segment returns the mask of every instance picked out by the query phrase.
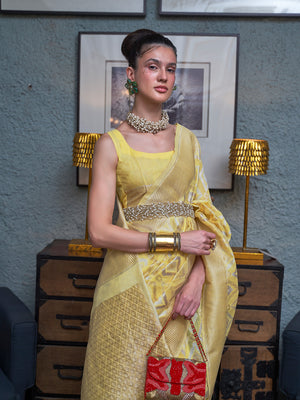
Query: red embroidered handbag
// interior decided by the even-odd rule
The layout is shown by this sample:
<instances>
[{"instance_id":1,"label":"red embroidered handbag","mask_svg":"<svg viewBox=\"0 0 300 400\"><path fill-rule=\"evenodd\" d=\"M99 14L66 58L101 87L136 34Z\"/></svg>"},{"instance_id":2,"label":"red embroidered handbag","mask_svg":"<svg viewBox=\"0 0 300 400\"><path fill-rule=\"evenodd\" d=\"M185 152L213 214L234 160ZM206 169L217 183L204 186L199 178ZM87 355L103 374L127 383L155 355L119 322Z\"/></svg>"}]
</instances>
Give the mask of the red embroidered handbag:
<instances>
[{"instance_id":1,"label":"red embroidered handbag","mask_svg":"<svg viewBox=\"0 0 300 400\"><path fill-rule=\"evenodd\" d=\"M161 357L155 357L150 355L164 332L171 316L164 326L147 354L147 368L145 386L145 399L158 400L176 399L187 400L205 400L206 374L206 366L207 358L192 320L189 319L198 348L204 361L191 360L179 358Z\"/></svg>"}]
</instances>

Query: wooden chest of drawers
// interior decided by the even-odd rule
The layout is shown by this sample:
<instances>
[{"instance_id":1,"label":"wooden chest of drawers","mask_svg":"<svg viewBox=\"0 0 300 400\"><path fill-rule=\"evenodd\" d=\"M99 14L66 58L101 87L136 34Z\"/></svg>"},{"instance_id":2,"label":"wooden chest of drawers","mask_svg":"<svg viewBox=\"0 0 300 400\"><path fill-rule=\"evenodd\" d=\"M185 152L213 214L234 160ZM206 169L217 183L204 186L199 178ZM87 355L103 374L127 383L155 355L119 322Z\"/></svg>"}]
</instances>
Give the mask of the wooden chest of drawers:
<instances>
[{"instance_id":1,"label":"wooden chest of drawers","mask_svg":"<svg viewBox=\"0 0 300 400\"><path fill-rule=\"evenodd\" d=\"M56 240L37 255L36 316L39 330L36 383L34 394L36 399L52 399L61 400L67 398L72 400L80 398L81 381L88 333L89 319L95 285L103 262L102 258L76 256L69 255L67 250L68 240ZM228 337L222 358L219 377L217 381L214 399L225 400L271 400L275 398L278 369L278 351L283 273L283 266L275 260L266 259L263 266L248 266L238 265L239 289L239 301L234 321Z\"/></svg>"},{"instance_id":2,"label":"wooden chest of drawers","mask_svg":"<svg viewBox=\"0 0 300 400\"><path fill-rule=\"evenodd\" d=\"M64 240L56 240L37 255L36 314L38 329L37 370L36 378L35 393L36 399L61 398L77 399L80 397L81 381L88 335L89 319L96 282L103 262L103 258L68 255L68 242Z\"/></svg>"},{"instance_id":3,"label":"wooden chest of drawers","mask_svg":"<svg viewBox=\"0 0 300 400\"><path fill-rule=\"evenodd\" d=\"M277 392L278 366L278 354L283 275L283 266L273 259L266 259L263 266L252 266L238 265L239 293L238 305L233 323L225 346L220 368L219 378L216 386L215 399L266 400L276 399Z\"/></svg>"}]
</instances>

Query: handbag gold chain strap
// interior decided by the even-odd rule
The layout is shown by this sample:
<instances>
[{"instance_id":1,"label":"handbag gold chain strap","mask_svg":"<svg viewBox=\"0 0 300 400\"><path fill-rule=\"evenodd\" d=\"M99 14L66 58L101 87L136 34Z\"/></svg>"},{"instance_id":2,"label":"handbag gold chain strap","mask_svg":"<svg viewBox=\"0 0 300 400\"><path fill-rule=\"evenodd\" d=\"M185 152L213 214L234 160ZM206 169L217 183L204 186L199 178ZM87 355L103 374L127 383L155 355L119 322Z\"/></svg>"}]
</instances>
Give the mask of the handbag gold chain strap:
<instances>
[{"instance_id":1,"label":"handbag gold chain strap","mask_svg":"<svg viewBox=\"0 0 300 400\"><path fill-rule=\"evenodd\" d=\"M200 353L204 361L207 362L208 360L199 337L194 325L194 324L191 318L187 320L189 320L192 328L193 334L195 339ZM163 327L159 334L155 340L155 341L149 350L147 354L148 357L152 352L154 348L157 344L164 332L168 324L172 317L173 316L170 316Z\"/></svg>"}]
</instances>

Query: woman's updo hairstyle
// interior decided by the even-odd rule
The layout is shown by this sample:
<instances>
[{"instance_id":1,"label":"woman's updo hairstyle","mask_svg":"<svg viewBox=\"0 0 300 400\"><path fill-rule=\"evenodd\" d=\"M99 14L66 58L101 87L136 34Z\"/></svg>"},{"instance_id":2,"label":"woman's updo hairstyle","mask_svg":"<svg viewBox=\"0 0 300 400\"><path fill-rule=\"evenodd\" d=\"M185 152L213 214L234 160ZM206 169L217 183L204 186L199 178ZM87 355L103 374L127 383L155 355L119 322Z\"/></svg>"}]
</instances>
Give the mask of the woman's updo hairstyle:
<instances>
[{"instance_id":1,"label":"woman's updo hairstyle","mask_svg":"<svg viewBox=\"0 0 300 400\"><path fill-rule=\"evenodd\" d=\"M167 38L160 34L154 31L146 29L139 29L127 35L123 41L121 49L122 53L127 60L129 65L134 69L136 69L136 61L143 53L151 48L151 45L160 45L170 47L174 52L177 57L177 52L176 48L172 42Z\"/></svg>"}]
</instances>

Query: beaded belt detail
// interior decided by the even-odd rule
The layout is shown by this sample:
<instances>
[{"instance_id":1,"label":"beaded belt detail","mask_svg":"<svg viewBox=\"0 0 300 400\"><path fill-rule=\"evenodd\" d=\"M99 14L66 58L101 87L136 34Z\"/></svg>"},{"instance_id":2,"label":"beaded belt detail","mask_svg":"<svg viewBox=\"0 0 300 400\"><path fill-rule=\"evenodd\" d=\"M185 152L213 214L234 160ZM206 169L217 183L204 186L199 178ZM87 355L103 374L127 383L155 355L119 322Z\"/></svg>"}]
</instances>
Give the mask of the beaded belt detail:
<instances>
[{"instance_id":1,"label":"beaded belt detail","mask_svg":"<svg viewBox=\"0 0 300 400\"><path fill-rule=\"evenodd\" d=\"M162 217L181 216L194 218L195 216L193 206L190 204L182 202L160 202L147 205L139 205L135 207L130 207L122 209L124 213L126 221L133 221L159 218Z\"/></svg>"}]
</instances>

